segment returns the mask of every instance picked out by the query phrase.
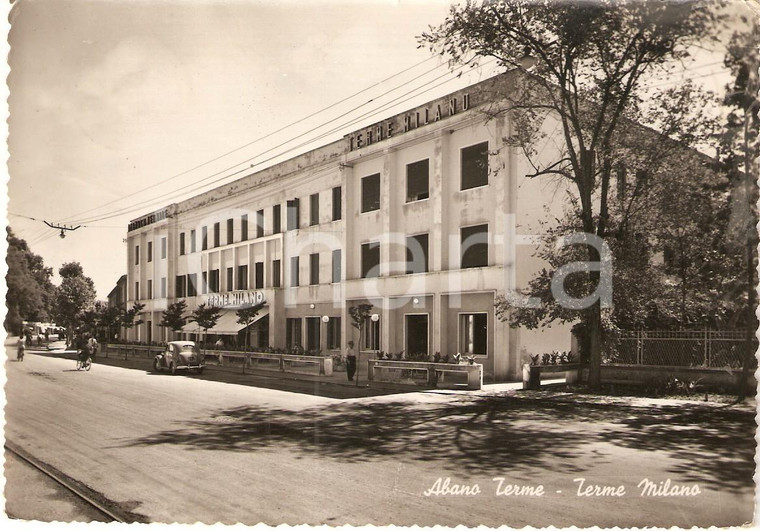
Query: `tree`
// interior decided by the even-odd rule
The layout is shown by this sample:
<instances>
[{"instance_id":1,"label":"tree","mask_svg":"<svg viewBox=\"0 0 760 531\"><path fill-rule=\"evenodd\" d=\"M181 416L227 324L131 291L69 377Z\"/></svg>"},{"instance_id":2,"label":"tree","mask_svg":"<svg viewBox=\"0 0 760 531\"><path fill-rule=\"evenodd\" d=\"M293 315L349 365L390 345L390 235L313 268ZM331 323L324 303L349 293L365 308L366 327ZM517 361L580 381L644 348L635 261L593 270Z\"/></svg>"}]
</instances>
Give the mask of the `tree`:
<instances>
[{"instance_id":1,"label":"tree","mask_svg":"<svg viewBox=\"0 0 760 531\"><path fill-rule=\"evenodd\" d=\"M167 309L162 312L162 317L159 326L168 328L175 332L177 332L181 330L185 324L186 319L183 315L187 306L185 299L181 299L167 306Z\"/></svg>"},{"instance_id":2,"label":"tree","mask_svg":"<svg viewBox=\"0 0 760 531\"><path fill-rule=\"evenodd\" d=\"M121 319L121 326L128 330L134 327L143 323L144 321L138 318L146 304L138 302L134 302L132 308L124 310Z\"/></svg>"},{"instance_id":3,"label":"tree","mask_svg":"<svg viewBox=\"0 0 760 531\"><path fill-rule=\"evenodd\" d=\"M587 236L583 246L587 262L600 262L599 251L589 244L592 236L604 239L610 234L610 183L620 155L620 138L632 124L642 121L643 77L658 72L663 78L689 55L689 49L709 33L720 18L706 4L647 2L625 4L615 3L531 3L518 0L476 3L469 0L465 6L454 6L444 23L421 35L420 42L456 63L469 63L483 57L494 57L503 68L516 70L514 86L503 95L506 106L489 110L493 115L509 112L514 129L506 143L520 148L533 170L527 177L554 176L575 191L577 225ZM589 385L599 386L603 324L601 302L597 299L589 307L575 311L587 333L590 353ZM557 121L562 140L558 156L547 161L545 151L536 148L548 133L542 128L548 116ZM600 283L600 272L592 271L570 275L584 278L582 293L591 293Z\"/></svg>"},{"instance_id":4,"label":"tree","mask_svg":"<svg viewBox=\"0 0 760 531\"><path fill-rule=\"evenodd\" d=\"M114 338L114 329L120 327L123 314L122 310L116 306L109 306L111 305L105 307L101 316L101 325L106 329L106 341L110 340Z\"/></svg>"},{"instance_id":5,"label":"tree","mask_svg":"<svg viewBox=\"0 0 760 531\"><path fill-rule=\"evenodd\" d=\"M205 303L200 305L190 314L189 321L197 323L199 327L204 330L204 346L206 341L207 330L215 326L221 316L221 308L216 306L207 306Z\"/></svg>"},{"instance_id":6,"label":"tree","mask_svg":"<svg viewBox=\"0 0 760 531\"><path fill-rule=\"evenodd\" d=\"M746 299L742 297L744 305L743 323L747 331L745 353L738 397L743 401L750 368L754 361L754 333L757 328L757 319L755 313L758 232L757 190L758 166L760 159L760 50L760 27L755 20L747 32L735 32L728 47L725 63L731 70L735 80L732 88L728 86L724 103L731 108L721 139L721 155L732 179L731 243L744 254L744 268L746 279Z\"/></svg>"},{"instance_id":7,"label":"tree","mask_svg":"<svg viewBox=\"0 0 760 531\"><path fill-rule=\"evenodd\" d=\"M254 322L258 314L264 308L264 303L262 302L253 305L247 306L238 310L236 313L237 317L237 323L244 325L246 332L246 350L249 346L249 333L247 329L253 321Z\"/></svg>"},{"instance_id":8,"label":"tree","mask_svg":"<svg viewBox=\"0 0 760 531\"><path fill-rule=\"evenodd\" d=\"M7 292L6 297L6 304L7 312L4 322L5 330L10 333L19 333L22 320L33 321L45 321L49 319L51 302L53 297L54 287L51 281L52 273L52 268L45 267L42 257L32 253L25 240L17 238L13 233L10 227L6 227L8 244L7 261L8 269L6 277Z\"/></svg>"},{"instance_id":9,"label":"tree","mask_svg":"<svg viewBox=\"0 0 760 531\"><path fill-rule=\"evenodd\" d=\"M368 304L361 304L359 305L349 307L348 311L351 321L352 326L359 331L359 339L357 347L357 352L360 352L362 343L364 339L364 335L366 326L366 322L370 315L374 305ZM358 387L359 376L359 372L357 369L356 378L356 384Z\"/></svg>"},{"instance_id":10,"label":"tree","mask_svg":"<svg viewBox=\"0 0 760 531\"><path fill-rule=\"evenodd\" d=\"M66 327L69 343L73 338L74 331L79 328L86 311L93 309L96 295L93 281L84 275L81 265L77 262L65 263L58 271L62 278L61 283L55 290L53 305L53 316L56 322Z\"/></svg>"}]
</instances>

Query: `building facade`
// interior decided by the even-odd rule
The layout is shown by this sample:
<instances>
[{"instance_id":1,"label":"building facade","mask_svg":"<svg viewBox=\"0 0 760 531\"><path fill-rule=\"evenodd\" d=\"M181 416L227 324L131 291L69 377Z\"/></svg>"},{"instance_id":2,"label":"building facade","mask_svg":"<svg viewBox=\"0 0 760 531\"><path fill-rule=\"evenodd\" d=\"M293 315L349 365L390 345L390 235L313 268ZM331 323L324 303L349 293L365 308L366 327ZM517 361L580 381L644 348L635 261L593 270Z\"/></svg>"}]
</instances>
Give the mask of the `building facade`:
<instances>
[{"instance_id":1,"label":"building facade","mask_svg":"<svg viewBox=\"0 0 760 531\"><path fill-rule=\"evenodd\" d=\"M129 339L147 342L164 341L179 335L158 326L164 309L175 300L185 299L190 311L203 303L222 307L222 318L207 334L239 341L248 333L252 346L300 347L311 351L340 352L352 338L361 350L475 356L489 380L517 379L528 354L570 349L570 329L560 326L543 332L511 328L495 316L494 299L525 285L541 264L533 255L535 231L557 191L540 179L526 179L526 164L517 151L503 143L510 133L509 115L485 112L514 81L508 72L347 135L339 140L192 198L133 220L128 228L127 304L144 303L142 324L128 331ZM236 309L259 301L266 306L247 331L237 322ZM349 307L370 303L372 308L362 339L351 323ZM198 337L198 325L189 322L180 334L187 338Z\"/></svg>"}]
</instances>

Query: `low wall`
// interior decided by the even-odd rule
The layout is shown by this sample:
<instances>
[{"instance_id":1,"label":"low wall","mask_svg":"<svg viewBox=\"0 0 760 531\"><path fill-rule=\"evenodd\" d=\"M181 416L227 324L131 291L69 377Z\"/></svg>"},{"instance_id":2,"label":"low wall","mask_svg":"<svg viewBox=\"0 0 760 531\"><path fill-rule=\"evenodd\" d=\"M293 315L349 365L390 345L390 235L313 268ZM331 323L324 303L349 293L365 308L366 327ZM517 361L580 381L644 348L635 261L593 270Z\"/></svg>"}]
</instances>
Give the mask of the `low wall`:
<instances>
[{"instance_id":1,"label":"low wall","mask_svg":"<svg viewBox=\"0 0 760 531\"><path fill-rule=\"evenodd\" d=\"M244 369L249 368L263 370L270 370L283 372L330 376L333 372L333 362L332 357L250 352L207 350L206 357L212 357L218 360L221 365L240 363Z\"/></svg>"},{"instance_id":2,"label":"low wall","mask_svg":"<svg viewBox=\"0 0 760 531\"><path fill-rule=\"evenodd\" d=\"M612 383L636 385L655 385L670 377L676 378L682 381L693 381L700 387L723 387L737 390L741 376L741 369L711 369L671 366L612 365L602 365L601 370L601 383ZM747 384L747 389L756 389L757 382L751 370ZM588 368L582 370L582 380L587 382L588 374Z\"/></svg>"},{"instance_id":3,"label":"low wall","mask_svg":"<svg viewBox=\"0 0 760 531\"><path fill-rule=\"evenodd\" d=\"M437 387L451 383L455 386L464 387L471 390L481 389L483 382L483 364L457 364L384 360L368 360L368 381L384 381L396 383L411 383L416 384L414 373L424 373L424 383L431 387ZM459 383L450 381L455 379L457 374L463 376L463 381Z\"/></svg>"}]
</instances>

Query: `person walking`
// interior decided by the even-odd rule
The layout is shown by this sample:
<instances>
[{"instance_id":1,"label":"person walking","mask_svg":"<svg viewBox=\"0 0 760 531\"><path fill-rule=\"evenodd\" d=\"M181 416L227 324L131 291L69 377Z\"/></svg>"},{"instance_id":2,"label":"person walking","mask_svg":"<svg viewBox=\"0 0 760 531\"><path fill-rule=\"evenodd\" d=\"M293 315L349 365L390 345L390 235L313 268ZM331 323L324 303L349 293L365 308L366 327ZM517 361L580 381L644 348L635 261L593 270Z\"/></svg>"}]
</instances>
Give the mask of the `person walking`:
<instances>
[{"instance_id":1,"label":"person walking","mask_svg":"<svg viewBox=\"0 0 760 531\"><path fill-rule=\"evenodd\" d=\"M26 346L23 338L19 337L17 344L17 361L21 362L23 360Z\"/></svg>"},{"instance_id":2,"label":"person walking","mask_svg":"<svg viewBox=\"0 0 760 531\"><path fill-rule=\"evenodd\" d=\"M353 381L357 366L357 362L356 353L354 350L354 343L352 340L348 342L348 347L346 353L346 366L347 376L349 381Z\"/></svg>"}]
</instances>

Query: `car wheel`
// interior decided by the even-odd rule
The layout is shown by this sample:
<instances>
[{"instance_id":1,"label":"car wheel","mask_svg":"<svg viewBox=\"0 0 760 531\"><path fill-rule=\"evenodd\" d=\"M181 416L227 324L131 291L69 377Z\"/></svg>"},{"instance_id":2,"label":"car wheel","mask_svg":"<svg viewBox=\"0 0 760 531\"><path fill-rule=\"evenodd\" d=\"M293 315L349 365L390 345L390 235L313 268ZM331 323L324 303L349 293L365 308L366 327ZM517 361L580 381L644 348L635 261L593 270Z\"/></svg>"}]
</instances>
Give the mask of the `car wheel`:
<instances>
[{"instance_id":1,"label":"car wheel","mask_svg":"<svg viewBox=\"0 0 760 531\"><path fill-rule=\"evenodd\" d=\"M173 375L176 374L177 370L177 366L176 362L172 362L171 365L171 372Z\"/></svg>"},{"instance_id":2,"label":"car wheel","mask_svg":"<svg viewBox=\"0 0 760 531\"><path fill-rule=\"evenodd\" d=\"M154 358L153 363L153 372L160 372L160 367L159 362L157 358Z\"/></svg>"}]
</instances>

